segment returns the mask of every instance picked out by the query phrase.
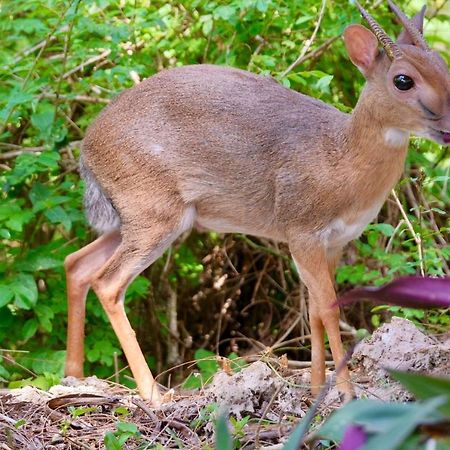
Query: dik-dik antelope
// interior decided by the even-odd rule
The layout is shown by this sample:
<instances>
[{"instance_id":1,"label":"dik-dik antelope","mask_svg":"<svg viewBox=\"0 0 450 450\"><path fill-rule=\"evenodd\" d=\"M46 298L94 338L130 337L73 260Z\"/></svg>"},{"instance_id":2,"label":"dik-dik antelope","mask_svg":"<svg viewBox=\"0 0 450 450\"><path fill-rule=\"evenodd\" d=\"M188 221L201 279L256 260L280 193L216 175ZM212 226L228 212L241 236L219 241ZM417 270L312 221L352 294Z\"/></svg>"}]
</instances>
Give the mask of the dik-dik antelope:
<instances>
[{"instance_id":1,"label":"dik-dik antelope","mask_svg":"<svg viewBox=\"0 0 450 450\"><path fill-rule=\"evenodd\" d=\"M344 32L345 45L351 60L366 78L366 84L352 114L346 114L318 100L283 87L271 78L236 69L211 65L198 65L165 70L122 93L104 110L90 127L83 142L80 169L86 184L85 205L89 222L100 234L97 240L66 258L69 313L66 374L83 377L83 351L86 293L92 287L111 321L135 378L141 396L157 406L162 400L124 310L123 296L131 281L161 255L177 237L195 225L222 233L237 232L287 242L301 278L309 290L309 311L312 353L312 388L316 392L325 379L324 331L328 336L334 362L337 368L344 356L339 327L339 310L333 306L336 300L333 282L336 264L345 244L356 238L377 214L390 191L402 174L410 132L444 145L450 144L450 77L444 60L428 47L422 35L424 8L410 20L390 1L390 7L404 27L395 43L361 6L357 5L372 31L360 25L349 25ZM337 376L342 393L351 395L352 389L348 371L345 366Z\"/></svg>"}]
</instances>

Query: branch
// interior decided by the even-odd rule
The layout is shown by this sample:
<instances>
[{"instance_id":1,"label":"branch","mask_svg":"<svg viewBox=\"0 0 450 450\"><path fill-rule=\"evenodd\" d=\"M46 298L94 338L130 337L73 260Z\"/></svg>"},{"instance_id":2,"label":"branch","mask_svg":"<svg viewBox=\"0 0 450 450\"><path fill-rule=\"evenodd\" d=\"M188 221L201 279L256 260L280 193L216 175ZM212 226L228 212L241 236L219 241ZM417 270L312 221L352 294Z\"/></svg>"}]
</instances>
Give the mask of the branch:
<instances>
[{"instance_id":1,"label":"branch","mask_svg":"<svg viewBox=\"0 0 450 450\"><path fill-rule=\"evenodd\" d=\"M86 66L94 64L99 61L108 57L112 50L108 49L107 49L100 54L92 57L83 62L74 68L65 73L62 78L66 79L75 73L79 71L84 69Z\"/></svg>"},{"instance_id":2,"label":"branch","mask_svg":"<svg viewBox=\"0 0 450 450\"><path fill-rule=\"evenodd\" d=\"M312 34L310 39L306 40L304 45L298 57L280 76L280 78L284 78L290 71L304 61L304 58L313 43L315 39L325 12L326 2L328 0L322 0L322 4L318 19L314 30Z\"/></svg>"},{"instance_id":3,"label":"branch","mask_svg":"<svg viewBox=\"0 0 450 450\"><path fill-rule=\"evenodd\" d=\"M45 146L31 147L23 147L12 144L4 143L0 143L0 147L9 148L14 148L15 150L3 153L0 153L0 160L5 160L14 158L22 154L27 153L32 153L41 152L49 149ZM59 149L58 152L63 152L71 150L76 147L79 146L82 141L81 140L77 140L71 142L66 146Z\"/></svg>"},{"instance_id":4,"label":"branch","mask_svg":"<svg viewBox=\"0 0 450 450\"><path fill-rule=\"evenodd\" d=\"M421 276L425 276L423 255L422 242L420 235L415 232L413 226L406 213L394 189L391 192L391 193L399 209L408 228L411 233L416 244L418 249L418 253Z\"/></svg>"},{"instance_id":5,"label":"branch","mask_svg":"<svg viewBox=\"0 0 450 450\"><path fill-rule=\"evenodd\" d=\"M50 93L44 93L40 95L40 98L54 99L58 98L65 101L78 101L82 103L97 103L108 104L110 103L110 99L98 97L94 97L86 95L78 95L74 96L61 94L57 96L56 94Z\"/></svg>"}]
</instances>

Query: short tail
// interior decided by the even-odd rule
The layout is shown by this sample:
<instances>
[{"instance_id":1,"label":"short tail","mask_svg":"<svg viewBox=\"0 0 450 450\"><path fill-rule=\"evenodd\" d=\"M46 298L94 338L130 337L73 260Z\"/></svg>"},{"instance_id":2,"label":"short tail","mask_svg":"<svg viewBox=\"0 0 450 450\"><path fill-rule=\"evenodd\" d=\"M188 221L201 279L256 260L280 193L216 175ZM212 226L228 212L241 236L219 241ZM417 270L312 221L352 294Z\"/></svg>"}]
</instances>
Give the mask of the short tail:
<instances>
[{"instance_id":1,"label":"short tail","mask_svg":"<svg viewBox=\"0 0 450 450\"><path fill-rule=\"evenodd\" d=\"M80 157L79 164L80 173L85 182L86 185L84 197L84 205L87 218L91 226L100 234L119 229L121 224L119 216L110 199L106 196L91 170L85 164L82 157Z\"/></svg>"}]
</instances>

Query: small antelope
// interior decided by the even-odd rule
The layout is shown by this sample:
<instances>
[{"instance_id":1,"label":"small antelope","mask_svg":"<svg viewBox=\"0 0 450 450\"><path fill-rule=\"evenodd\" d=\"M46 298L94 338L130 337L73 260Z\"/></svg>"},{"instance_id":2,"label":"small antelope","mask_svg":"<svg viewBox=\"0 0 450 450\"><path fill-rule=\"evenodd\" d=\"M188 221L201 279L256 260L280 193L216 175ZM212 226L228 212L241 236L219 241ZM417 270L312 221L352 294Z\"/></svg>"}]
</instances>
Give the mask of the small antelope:
<instances>
[{"instance_id":1,"label":"small antelope","mask_svg":"<svg viewBox=\"0 0 450 450\"><path fill-rule=\"evenodd\" d=\"M336 296L333 284L335 269L343 247L358 236L377 214L394 185L402 174L410 133L426 137L444 145L450 145L450 77L444 60L428 47L422 35L424 8L412 19L408 18L389 0L390 7L404 27L395 43L357 2L359 9L372 31L360 25L349 25L344 32L345 45L351 60L366 78L366 84L352 114L346 114L318 100L285 88L272 79L236 69L211 65L188 66L163 71L121 94L104 110L90 127L83 142L80 169L86 184L85 205L89 222L100 234L97 240L67 257L65 263L68 293L68 333L66 375L83 376L83 349L86 293L92 287L111 321L135 378L141 396L158 406L161 399L156 383L148 367L124 310L123 297L130 282L161 255L177 237L195 225L222 233L237 232L287 242L300 275L308 289L312 353L312 389L316 393L325 380L324 332L328 336L334 362L338 368L344 356L339 327L339 310L333 306ZM352 386L346 365L338 374L340 390L348 396L352 396Z\"/></svg>"}]
</instances>

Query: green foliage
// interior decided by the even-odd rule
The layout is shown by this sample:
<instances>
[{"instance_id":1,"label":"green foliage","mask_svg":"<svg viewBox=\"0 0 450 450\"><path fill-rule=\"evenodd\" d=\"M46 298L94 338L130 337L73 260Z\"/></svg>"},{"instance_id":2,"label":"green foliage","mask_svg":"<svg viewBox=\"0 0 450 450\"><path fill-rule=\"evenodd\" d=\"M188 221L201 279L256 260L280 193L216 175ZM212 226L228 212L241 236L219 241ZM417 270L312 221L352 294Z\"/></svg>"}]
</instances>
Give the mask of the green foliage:
<instances>
[{"instance_id":1,"label":"green foliage","mask_svg":"<svg viewBox=\"0 0 450 450\"><path fill-rule=\"evenodd\" d=\"M233 0L229 2L189 0L182 2L114 0L70 1L6 0L0 6L0 164L0 338L4 352L0 375L7 383L33 376L62 376L67 312L63 263L65 257L93 239L81 208L83 187L75 168L83 133L106 103L121 91L164 68L197 63L225 64L276 77L285 85L328 102L347 112L353 107L363 81L348 60L339 36L348 23L361 21L355 7L349 2L329 2L316 38L311 47L312 52L328 42L330 47L284 75L284 71L297 57L314 30L320 6L316 1ZM355 245L351 260L339 268L337 276L340 287L368 283L384 283L396 275L417 273L421 263L428 274L443 275L449 271L445 261L450 259L448 207L449 157L437 145L415 139L408 159L405 181L398 192L410 223L422 243L423 262L419 257L418 246L394 205L387 204L379 218L380 223L371 225ZM214 233L187 240L135 281L127 293L126 302L131 321L147 355L158 355L148 363L155 367L165 368L169 335L164 266L168 261L170 286L179 294L179 319L193 340L192 348L214 348L202 325L193 320L194 311L206 324L221 314L217 291L205 289L225 272L225 262L205 263L204 258L218 253L215 249L223 242ZM114 372L114 354L122 354L111 327L93 294L87 300L86 351L86 373L107 377ZM229 259L244 273L240 294L235 294L234 323L240 321L241 304L248 304L257 277L245 279L245 251L250 244L241 242ZM450 39L445 32L445 15L442 11L427 24L427 36L432 45L440 47L445 58ZM392 311L439 329L448 326L449 316L438 311L420 316L402 309ZM287 256L283 253L270 278L283 287L278 274L288 277L287 291L297 288ZM265 280L268 298L281 313L288 295ZM383 3L376 11L377 20L392 34L397 28ZM258 338L258 324L265 320L261 313L245 319L249 327L242 334ZM218 366L204 362L197 387L210 378ZM420 2L405 3L406 13L417 11ZM258 244L250 250L275 257ZM374 311L374 322L382 320L384 310Z\"/></svg>"},{"instance_id":2,"label":"green foliage","mask_svg":"<svg viewBox=\"0 0 450 450\"><path fill-rule=\"evenodd\" d=\"M210 381L214 375L219 369L219 364L218 364L216 355L212 352L204 349L199 349L195 351L195 356L196 364L200 371L198 372L191 373L182 386L186 389L190 389L199 388Z\"/></svg>"},{"instance_id":3,"label":"green foliage","mask_svg":"<svg viewBox=\"0 0 450 450\"><path fill-rule=\"evenodd\" d=\"M117 430L114 432L109 432L105 434L104 443L107 450L122 450L129 439L134 438L140 438L140 434L137 427L134 423L124 422L117 422L116 425Z\"/></svg>"},{"instance_id":4,"label":"green foliage","mask_svg":"<svg viewBox=\"0 0 450 450\"><path fill-rule=\"evenodd\" d=\"M209 350L203 349L196 350L194 355L199 372L194 372L189 375L183 384L184 389L193 389L200 388L211 381L213 377L219 370L220 366L217 360L217 355ZM233 372L239 372L240 370L246 363L239 358L235 353L231 353L227 359L227 363Z\"/></svg>"},{"instance_id":5,"label":"green foliage","mask_svg":"<svg viewBox=\"0 0 450 450\"><path fill-rule=\"evenodd\" d=\"M206 425L207 423L212 422L217 418L219 406L215 403L210 403L205 407L200 410L198 416L190 423L190 427L194 430Z\"/></svg>"},{"instance_id":6,"label":"green foliage","mask_svg":"<svg viewBox=\"0 0 450 450\"><path fill-rule=\"evenodd\" d=\"M76 418L92 412L98 412L100 408L95 406L91 407L79 406L81 407L68 406L68 410L70 413L72 418Z\"/></svg>"},{"instance_id":7,"label":"green foliage","mask_svg":"<svg viewBox=\"0 0 450 450\"><path fill-rule=\"evenodd\" d=\"M440 411L445 415L450 418L450 380L446 378L441 378L410 372L405 372L393 370L388 371L392 377L397 380L418 398L424 400L436 397L443 397L445 400L439 408Z\"/></svg>"},{"instance_id":8,"label":"green foliage","mask_svg":"<svg viewBox=\"0 0 450 450\"><path fill-rule=\"evenodd\" d=\"M216 447L217 450L231 450L236 447L234 447L231 435L228 429L227 419L225 415L221 414L217 419L215 435Z\"/></svg>"}]
</instances>

